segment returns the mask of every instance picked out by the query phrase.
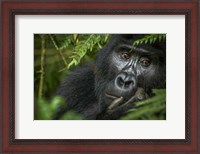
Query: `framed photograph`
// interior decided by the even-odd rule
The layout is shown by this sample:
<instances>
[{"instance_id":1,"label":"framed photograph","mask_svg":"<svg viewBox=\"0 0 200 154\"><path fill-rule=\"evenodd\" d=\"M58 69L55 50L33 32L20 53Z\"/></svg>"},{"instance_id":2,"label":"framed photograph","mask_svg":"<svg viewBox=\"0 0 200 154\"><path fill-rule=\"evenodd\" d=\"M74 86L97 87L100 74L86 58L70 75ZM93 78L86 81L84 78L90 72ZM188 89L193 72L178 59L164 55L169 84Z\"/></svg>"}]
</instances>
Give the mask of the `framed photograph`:
<instances>
[{"instance_id":1,"label":"framed photograph","mask_svg":"<svg viewBox=\"0 0 200 154\"><path fill-rule=\"evenodd\" d=\"M55 1L51 0L17 1L1 1L2 14L1 47L0 57L2 62L0 68L2 74L1 83L1 128L2 153L39 152L57 153L76 152L107 152L114 153L118 152L151 153L200 153L200 147L199 143L200 111L198 94L199 90L199 64L198 60L199 52L199 1L179 0L155 1L141 2L136 0L124 1Z\"/></svg>"}]
</instances>

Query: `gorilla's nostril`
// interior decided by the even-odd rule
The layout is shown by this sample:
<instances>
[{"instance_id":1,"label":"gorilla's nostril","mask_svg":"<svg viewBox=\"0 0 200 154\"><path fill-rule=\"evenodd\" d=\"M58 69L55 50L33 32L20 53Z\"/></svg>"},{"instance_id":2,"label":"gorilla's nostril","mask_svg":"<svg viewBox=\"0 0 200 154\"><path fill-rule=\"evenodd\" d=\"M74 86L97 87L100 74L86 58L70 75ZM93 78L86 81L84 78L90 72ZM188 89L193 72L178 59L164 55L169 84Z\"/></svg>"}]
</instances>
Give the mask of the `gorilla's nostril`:
<instances>
[{"instance_id":1,"label":"gorilla's nostril","mask_svg":"<svg viewBox=\"0 0 200 154\"><path fill-rule=\"evenodd\" d=\"M124 85L124 81L120 76L118 79L118 84L119 86L123 86Z\"/></svg>"},{"instance_id":2,"label":"gorilla's nostril","mask_svg":"<svg viewBox=\"0 0 200 154\"><path fill-rule=\"evenodd\" d=\"M125 88L127 88L133 84L133 81L126 81L124 84Z\"/></svg>"}]
</instances>

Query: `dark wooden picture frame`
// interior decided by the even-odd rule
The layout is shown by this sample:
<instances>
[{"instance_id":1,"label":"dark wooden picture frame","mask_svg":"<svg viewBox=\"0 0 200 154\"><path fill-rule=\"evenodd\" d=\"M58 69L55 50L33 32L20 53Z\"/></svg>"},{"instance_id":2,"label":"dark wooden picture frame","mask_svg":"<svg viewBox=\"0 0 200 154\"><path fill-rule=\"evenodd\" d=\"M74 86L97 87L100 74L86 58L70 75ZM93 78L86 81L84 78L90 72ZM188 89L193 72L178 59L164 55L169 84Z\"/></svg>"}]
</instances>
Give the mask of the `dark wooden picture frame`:
<instances>
[{"instance_id":1,"label":"dark wooden picture frame","mask_svg":"<svg viewBox=\"0 0 200 154\"><path fill-rule=\"evenodd\" d=\"M58 1L44 0L22 1L6 0L1 2L2 17L1 20L2 25L1 34L1 46L0 59L1 63L0 67L1 77L0 82L1 88L0 99L1 97L0 112L0 131L1 129L0 137L2 142L0 151L1 153L26 152L46 152L50 153L61 152L130 152L139 153L143 152L156 153L154 152L162 153L170 152L181 153L200 153L200 118L199 93L199 68L200 63L198 62L199 52L199 13L199 7L200 5L198 0L169 0L163 1L159 0L141 1L132 0L101 1ZM55 139L50 140L46 139L15 139L15 15L64 15L62 14L69 15L185 15L186 20L185 25L186 29L185 32L186 40L185 38L186 49L185 54L186 60L185 69L186 79L185 114L185 139L108 139L61 139L63 140Z\"/></svg>"}]
</instances>

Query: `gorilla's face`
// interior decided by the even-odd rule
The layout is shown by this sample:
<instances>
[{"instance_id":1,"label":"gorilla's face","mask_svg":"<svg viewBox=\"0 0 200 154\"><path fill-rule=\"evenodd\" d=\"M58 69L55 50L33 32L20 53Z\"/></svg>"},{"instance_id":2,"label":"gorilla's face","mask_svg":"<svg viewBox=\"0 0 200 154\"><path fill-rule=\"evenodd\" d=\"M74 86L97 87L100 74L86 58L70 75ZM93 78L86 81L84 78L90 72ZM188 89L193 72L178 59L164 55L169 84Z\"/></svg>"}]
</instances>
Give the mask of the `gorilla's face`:
<instances>
[{"instance_id":1,"label":"gorilla's face","mask_svg":"<svg viewBox=\"0 0 200 154\"><path fill-rule=\"evenodd\" d=\"M105 90L105 96L106 104L110 104L114 100L121 97L123 98L124 102L129 100L135 93L139 87L144 89L146 93L150 92L152 88L157 87L165 87L165 62L161 60L165 58L162 51L152 47L145 48L139 47L134 47L130 45L123 44L118 46L113 50L109 57L109 72L107 84Z\"/></svg>"}]
</instances>

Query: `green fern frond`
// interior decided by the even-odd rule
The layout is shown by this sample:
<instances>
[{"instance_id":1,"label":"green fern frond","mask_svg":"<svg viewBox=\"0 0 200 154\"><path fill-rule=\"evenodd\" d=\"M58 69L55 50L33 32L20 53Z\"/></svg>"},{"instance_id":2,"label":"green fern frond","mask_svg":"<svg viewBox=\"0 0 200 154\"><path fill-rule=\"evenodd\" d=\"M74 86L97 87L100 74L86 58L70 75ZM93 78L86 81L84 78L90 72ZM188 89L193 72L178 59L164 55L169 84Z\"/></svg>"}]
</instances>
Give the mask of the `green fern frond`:
<instances>
[{"instance_id":1,"label":"green fern frond","mask_svg":"<svg viewBox=\"0 0 200 154\"><path fill-rule=\"evenodd\" d=\"M137 46L144 43L145 44L152 44L156 42L156 41L160 41L159 42L166 39L166 34L149 34L151 35L146 35L142 38L135 41L134 41L132 45L135 46Z\"/></svg>"},{"instance_id":2,"label":"green fern frond","mask_svg":"<svg viewBox=\"0 0 200 154\"><path fill-rule=\"evenodd\" d=\"M109 35L107 34L93 34L89 36L87 40L79 40L76 45L74 49L73 56L69 57L72 59L71 61L68 65L68 70L71 66L75 65L74 66L78 65L81 61L82 58L86 55L87 55L88 52L93 52L94 48L95 45L96 47L96 45L100 48L102 48L102 44L106 42L108 38Z\"/></svg>"},{"instance_id":3,"label":"green fern frond","mask_svg":"<svg viewBox=\"0 0 200 154\"><path fill-rule=\"evenodd\" d=\"M135 104L135 108L129 110L127 115L123 117L119 118L122 120L144 120L142 119L149 120L165 120L166 118L166 89L154 89L153 91L155 95L155 96L152 97L143 101L136 102Z\"/></svg>"}]
</instances>

